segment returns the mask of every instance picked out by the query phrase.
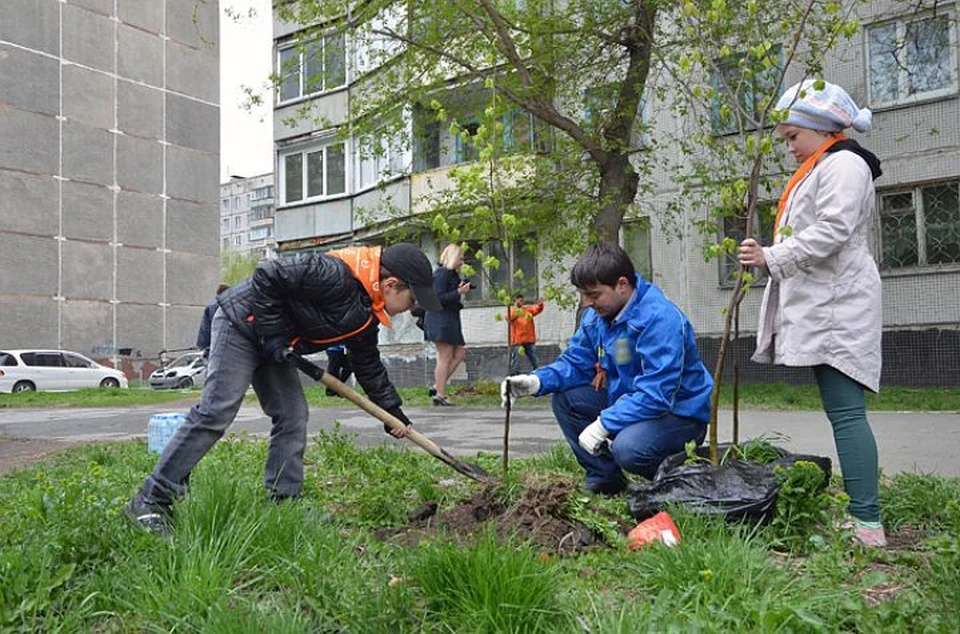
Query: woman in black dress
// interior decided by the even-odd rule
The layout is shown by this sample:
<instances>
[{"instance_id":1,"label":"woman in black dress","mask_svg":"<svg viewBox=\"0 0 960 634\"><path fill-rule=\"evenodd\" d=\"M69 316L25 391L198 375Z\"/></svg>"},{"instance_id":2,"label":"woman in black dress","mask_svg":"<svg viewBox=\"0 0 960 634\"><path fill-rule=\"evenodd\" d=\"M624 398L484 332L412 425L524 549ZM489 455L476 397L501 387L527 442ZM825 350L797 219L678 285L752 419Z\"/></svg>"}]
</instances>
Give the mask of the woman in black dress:
<instances>
[{"instance_id":1,"label":"woman in black dress","mask_svg":"<svg viewBox=\"0 0 960 634\"><path fill-rule=\"evenodd\" d=\"M460 279L459 271L464 262L463 250L455 244L449 244L440 255L440 265L434 273L433 286L442 307L441 311L427 311L425 319L425 339L435 343L437 354L435 373L435 385L430 391L431 400L435 406L453 406L445 397L445 384L466 356L466 348L462 330L460 314L462 307L461 299L470 289L470 282Z\"/></svg>"}]
</instances>

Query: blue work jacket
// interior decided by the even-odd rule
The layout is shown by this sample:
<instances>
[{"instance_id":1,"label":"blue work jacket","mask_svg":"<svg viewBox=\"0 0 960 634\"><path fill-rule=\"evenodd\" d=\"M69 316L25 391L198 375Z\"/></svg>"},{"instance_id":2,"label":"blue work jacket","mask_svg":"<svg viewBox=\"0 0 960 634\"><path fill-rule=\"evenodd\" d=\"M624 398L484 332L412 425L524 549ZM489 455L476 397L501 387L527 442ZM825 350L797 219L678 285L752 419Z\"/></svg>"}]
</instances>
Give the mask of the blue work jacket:
<instances>
[{"instance_id":1,"label":"blue work jacket","mask_svg":"<svg viewBox=\"0 0 960 634\"><path fill-rule=\"evenodd\" d=\"M708 423L710 415L710 396L714 380L702 362L696 343L694 329L685 314L664 296L660 289L637 275L635 292L619 316L610 322L590 307L583 314L580 327L556 362L535 371L542 384L538 396L590 384L596 374L596 363L600 364L606 374L609 405L600 414L603 427L613 434L636 422L654 420L667 413Z\"/></svg>"}]
</instances>

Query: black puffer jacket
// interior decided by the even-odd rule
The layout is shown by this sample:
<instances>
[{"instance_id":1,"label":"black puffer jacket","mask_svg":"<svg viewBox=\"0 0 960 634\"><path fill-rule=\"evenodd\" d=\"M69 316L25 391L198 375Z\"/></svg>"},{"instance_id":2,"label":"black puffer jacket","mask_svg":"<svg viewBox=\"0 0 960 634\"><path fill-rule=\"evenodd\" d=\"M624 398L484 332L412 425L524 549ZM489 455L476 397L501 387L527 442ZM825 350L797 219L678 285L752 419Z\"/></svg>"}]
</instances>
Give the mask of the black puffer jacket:
<instances>
[{"instance_id":1,"label":"black puffer jacket","mask_svg":"<svg viewBox=\"0 0 960 634\"><path fill-rule=\"evenodd\" d=\"M297 350L305 353L318 351L337 343L345 343L350 352L357 380L373 401L385 409L392 409L401 405L401 400L390 380L381 359L378 347L379 323L372 310L372 301L362 285L341 260L322 254L311 253L270 260L259 265L250 279L234 286L217 297L219 304L233 324L251 340L258 343L265 337L284 335L292 341L299 337Z\"/></svg>"}]
</instances>

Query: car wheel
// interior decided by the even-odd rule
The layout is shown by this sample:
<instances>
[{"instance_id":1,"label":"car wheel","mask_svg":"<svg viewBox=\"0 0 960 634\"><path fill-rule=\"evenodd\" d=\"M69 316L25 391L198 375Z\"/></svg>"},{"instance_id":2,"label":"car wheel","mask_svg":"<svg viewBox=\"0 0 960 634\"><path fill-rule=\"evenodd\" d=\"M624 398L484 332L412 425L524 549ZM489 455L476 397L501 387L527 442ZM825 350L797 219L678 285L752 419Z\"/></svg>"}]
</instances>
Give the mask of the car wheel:
<instances>
[{"instance_id":1,"label":"car wheel","mask_svg":"<svg viewBox=\"0 0 960 634\"><path fill-rule=\"evenodd\" d=\"M13 393L30 392L36 391L36 386L32 382L28 381L19 381L13 386L12 391Z\"/></svg>"},{"instance_id":2,"label":"car wheel","mask_svg":"<svg viewBox=\"0 0 960 634\"><path fill-rule=\"evenodd\" d=\"M109 377L102 380L100 384L100 388L117 388L121 385L117 379Z\"/></svg>"},{"instance_id":3,"label":"car wheel","mask_svg":"<svg viewBox=\"0 0 960 634\"><path fill-rule=\"evenodd\" d=\"M193 380L189 377L183 377L178 383L178 389L191 389L193 386Z\"/></svg>"}]
</instances>

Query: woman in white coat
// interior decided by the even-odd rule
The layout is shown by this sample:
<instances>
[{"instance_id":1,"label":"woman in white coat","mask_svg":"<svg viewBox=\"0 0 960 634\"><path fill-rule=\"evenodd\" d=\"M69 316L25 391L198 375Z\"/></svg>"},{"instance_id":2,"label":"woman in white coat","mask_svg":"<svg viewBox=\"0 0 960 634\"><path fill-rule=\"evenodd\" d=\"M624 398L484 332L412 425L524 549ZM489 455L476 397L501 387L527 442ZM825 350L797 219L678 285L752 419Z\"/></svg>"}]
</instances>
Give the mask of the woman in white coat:
<instances>
[{"instance_id":1,"label":"woman in white coat","mask_svg":"<svg viewBox=\"0 0 960 634\"><path fill-rule=\"evenodd\" d=\"M825 411L831 423L849 502L855 539L870 546L885 546L885 535L880 521L878 460L876 443L866 415L864 389L878 392L881 366L881 285L878 271L867 240L875 203L874 180L881 174L878 158L841 133L847 126L861 132L869 130L872 116L868 109L860 109L841 86L808 80L789 88L775 106L787 116L776 128L800 166L788 182L779 202L773 245L763 248L753 238L742 241L738 258L743 265L768 269L769 277L761 307L754 362L813 367Z\"/></svg>"}]
</instances>

